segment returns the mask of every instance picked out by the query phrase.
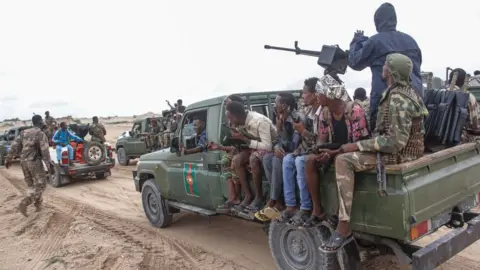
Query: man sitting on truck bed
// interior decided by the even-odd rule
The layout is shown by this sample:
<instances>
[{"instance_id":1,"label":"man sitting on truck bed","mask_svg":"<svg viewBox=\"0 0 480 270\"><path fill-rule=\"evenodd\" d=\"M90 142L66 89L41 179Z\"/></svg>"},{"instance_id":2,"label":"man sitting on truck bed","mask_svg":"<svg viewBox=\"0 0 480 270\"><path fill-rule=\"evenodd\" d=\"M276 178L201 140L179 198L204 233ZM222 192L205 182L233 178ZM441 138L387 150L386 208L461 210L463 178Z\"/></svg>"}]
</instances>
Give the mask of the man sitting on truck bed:
<instances>
[{"instance_id":1,"label":"man sitting on truck bed","mask_svg":"<svg viewBox=\"0 0 480 270\"><path fill-rule=\"evenodd\" d=\"M266 207L255 214L255 217L260 221L265 222L278 217L280 213L285 207L283 203L283 190L282 161L286 154L292 153L297 147L300 141L300 135L295 130L293 126L294 122L304 121L306 119L297 113L297 103L292 93L281 93L276 96L275 103L276 121L277 137L275 142L274 151L266 154L263 159L263 166L267 179L270 184L270 199L267 203ZM268 215L269 211L272 214Z\"/></svg>"},{"instance_id":2,"label":"man sitting on truck bed","mask_svg":"<svg viewBox=\"0 0 480 270\"><path fill-rule=\"evenodd\" d=\"M57 160L60 161L61 157L62 146L63 147L67 147L68 151L69 159L69 166L73 166L74 155L72 146L70 145L70 141L73 140L77 142L83 142L84 140L73 134L67 129L67 125L66 122L61 122L60 125L60 129L56 131L55 135L53 137L53 141L56 146L56 152Z\"/></svg>"},{"instance_id":3,"label":"man sitting on truck bed","mask_svg":"<svg viewBox=\"0 0 480 270\"><path fill-rule=\"evenodd\" d=\"M336 179L338 187L339 211L339 224L329 240L321 249L327 252L335 252L353 239L352 232L349 225L354 191L354 173L369 170L375 168L378 156L388 164L397 164L412 161L422 157L424 150L424 135L423 118L429 113L412 87L410 78L413 62L405 55L394 53L387 56L382 75L388 86L379 104L375 136L370 139L344 145L338 150L326 151L331 155L341 154L335 159Z\"/></svg>"},{"instance_id":4,"label":"man sitting on truck bed","mask_svg":"<svg viewBox=\"0 0 480 270\"><path fill-rule=\"evenodd\" d=\"M475 97L472 93L469 93L469 98L467 106L468 108L468 117L461 140L463 143L475 141L475 139L478 137L468 133L467 131L476 131L480 130L479 115L479 111L480 109ZM453 90L459 91L460 90L465 89L466 85L465 86L467 76L466 71L460 68L457 68L451 71L448 82L450 86L452 83L454 73L457 73L457 77L454 83Z\"/></svg>"},{"instance_id":5,"label":"man sitting on truck bed","mask_svg":"<svg viewBox=\"0 0 480 270\"><path fill-rule=\"evenodd\" d=\"M225 137L222 141L223 146L210 141L209 146L208 146L210 150L218 150L226 152L223 156L221 161L222 165L222 172L226 177L228 192L229 193L227 201L223 204L217 207L216 212L220 214L229 214L233 208L237 206L241 203L240 200L241 191L242 187L240 183L239 178L235 171L232 167L232 160L235 155L242 151L248 151L250 150L243 149L237 145L231 145L229 138ZM238 103L245 104L241 96L233 94L227 97L224 102L226 106L233 101L240 102ZM228 126L232 128L244 128L243 126L235 125L229 121Z\"/></svg>"},{"instance_id":6,"label":"man sitting on truck bed","mask_svg":"<svg viewBox=\"0 0 480 270\"><path fill-rule=\"evenodd\" d=\"M264 198L262 188L262 178L263 174L262 167L262 159L266 152L272 151L272 143L276 137L276 129L271 120L267 117L261 114L251 111L245 111L244 104L233 101L226 106L227 116L228 120L234 125L245 125L246 133L237 132L232 129L232 139L244 141L243 142L249 147L250 151L243 151L235 155L232 161L234 170L239 177L242 188L244 192L244 199L238 207L239 211L247 207L252 211L257 212L263 204ZM249 164L251 170L256 192L254 200L252 202L252 195L247 180L246 170ZM247 135L245 134L253 135L253 137Z\"/></svg>"},{"instance_id":7,"label":"man sitting on truck bed","mask_svg":"<svg viewBox=\"0 0 480 270\"><path fill-rule=\"evenodd\" d=\"M308 106L306 112L306 125L301 121L298 123L293 123L294 128L301 136L301 143L294 152L285 156L282 167L283 177L283 187L285 203L287 207L282 213L280 217L280 222L288 221L296 212L297 208L296 191L295 193L296 183L298 183L300 196L300 209L311 209L311 200L305 182L305 164L303 155L307 152L309 148L315 145L317 141L318 135L319 116L326 105L326 96L322 94L318 94L315 89L319 79L315 77L305 80L302 95L306 106Z\"/></svg>"},{"instance_id":8,"label":"man sitting on truck bed","mask_svg":"<svg viewBox=\"0 0 480 270\"><path fill-rule=\"evenodd\" d=\"M344 85L340 84L332 78L332 80L320 80L316 87L318 92L327 96L327 101L326 108L320 116L319 123L319 135L317 147L306 159L306 175L307 185L313 204L313 210L310 215L311 208L306 212L298 214L296 218L293 218L297 226L303 224L304 227L310 227L320 223L327 218L321 206L320 191L320 178L318 167L322 167L325 172L335 157L321 151L320 147L327 149L334 149L348 143L354 143L358 141L369 137L369 133L366 115L364 110L361 105L350 99ZM308 215L308 220L304 217Z\"/></svg>"}]
</instances>

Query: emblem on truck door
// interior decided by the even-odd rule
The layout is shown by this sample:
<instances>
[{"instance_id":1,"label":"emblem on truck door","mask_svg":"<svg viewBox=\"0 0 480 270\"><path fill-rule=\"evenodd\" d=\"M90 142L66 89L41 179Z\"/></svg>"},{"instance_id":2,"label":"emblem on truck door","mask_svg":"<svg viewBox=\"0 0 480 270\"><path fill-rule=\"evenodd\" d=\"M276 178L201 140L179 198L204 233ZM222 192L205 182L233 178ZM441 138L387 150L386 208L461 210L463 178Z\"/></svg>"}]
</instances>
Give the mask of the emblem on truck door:
<instances>
[{"instance_id":1,"label":"emblem on truck door","mask_svg":"<svg viewBox=\"0 0 480 270\"><path fill-rule=\"evenodd\" d=\"M199 195L196 180L196 172L197 164L191 163L184 163L184 168L183 172L185 189L187 195L192 196L199 197Z\"/></svg>"}]
</instances>

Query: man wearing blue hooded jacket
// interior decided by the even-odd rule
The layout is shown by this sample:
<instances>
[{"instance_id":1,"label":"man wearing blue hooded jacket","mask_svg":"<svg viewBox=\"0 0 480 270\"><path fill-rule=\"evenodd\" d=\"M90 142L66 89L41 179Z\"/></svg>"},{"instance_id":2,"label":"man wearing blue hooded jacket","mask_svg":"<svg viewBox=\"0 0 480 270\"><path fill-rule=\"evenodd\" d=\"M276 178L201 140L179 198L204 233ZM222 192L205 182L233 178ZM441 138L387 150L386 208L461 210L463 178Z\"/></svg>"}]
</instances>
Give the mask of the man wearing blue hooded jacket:
<instances>
[{"instance_id":1,"label":"man wearing blue hooded jacket","mask_svg":"<svg viewBox=\"0 0 480 270\"><path fill-rule=\"evenodd\" d=\"M422 56L420 48L414 39L409 35L396 30L397 20L395 9L393 5L389 3L383 3L376 11L374 17L375 26L378 33L369 38L363 35L363 31L357 31L354 36L353 40L351 41L348 56L349 67L355 70L360 71L368 67L371 67L372 79L370 101L370 126L375 128L378 105L383 93L387 87L386 83L382 80L382 70L388 54L395 53L399 53L403 54L411 59L413 63L413 70L411 75L412 85L419 96L423 98L423 92L420 68L422 61Z\"/></svg>"}]
</instances>

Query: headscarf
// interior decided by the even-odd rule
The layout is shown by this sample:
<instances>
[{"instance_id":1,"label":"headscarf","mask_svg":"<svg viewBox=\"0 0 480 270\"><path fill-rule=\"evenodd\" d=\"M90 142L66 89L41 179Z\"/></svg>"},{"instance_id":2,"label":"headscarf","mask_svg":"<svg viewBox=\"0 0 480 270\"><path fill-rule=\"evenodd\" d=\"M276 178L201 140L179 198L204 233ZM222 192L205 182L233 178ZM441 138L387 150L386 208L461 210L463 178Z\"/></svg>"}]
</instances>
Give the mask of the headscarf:
<instances>
[{"instance_id":1,"label":"headscarf","mask_svg":"<svg viewBox=\"0 0 480 270\"><path fill-rule=\"evenodd\" d=\"M352 101L344 85L340 83L336 80L330 75L327 74L320 78L317 83L316 86L315 90L316 90L318 94L322 94L326 95L328 99L340 99L346 102Z\"/></svg>"},{"instance_id":2,"label":"headscarf","mask_svg":"<svg viewBox=\"0 0 480 270\"><path fill-rule=\"evenodd\" d=\"M396 53L391 53L386 58L386 65L389 73L392 77L394 83L400 84L406 86L411 86L411 81L410 77L413 68L413 64L410 58L402 54Z\"/></svg>"}]
</instances>

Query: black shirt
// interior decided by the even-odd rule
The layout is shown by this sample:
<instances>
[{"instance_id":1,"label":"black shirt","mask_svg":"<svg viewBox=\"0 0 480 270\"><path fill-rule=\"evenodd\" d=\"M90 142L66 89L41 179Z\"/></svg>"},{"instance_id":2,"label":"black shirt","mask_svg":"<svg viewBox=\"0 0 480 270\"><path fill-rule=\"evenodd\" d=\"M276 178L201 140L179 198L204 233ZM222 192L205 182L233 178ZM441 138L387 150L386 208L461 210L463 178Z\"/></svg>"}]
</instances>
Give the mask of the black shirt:
<instances>
[{"instance_id":1,"label":"black shirt","mask_svg":"<svg viewBox=\"0 0 480 270\"><path fill-rule=\"evenodd\" d=\"M339 120L337 120L333 117L333 113L332 116L332 121L333 139L332 137L333 143L343 144L341 145L348 143L348 132L347 125L345 120L345 116L341 116L343 117Z\"/></svg>"}]
</instances>

